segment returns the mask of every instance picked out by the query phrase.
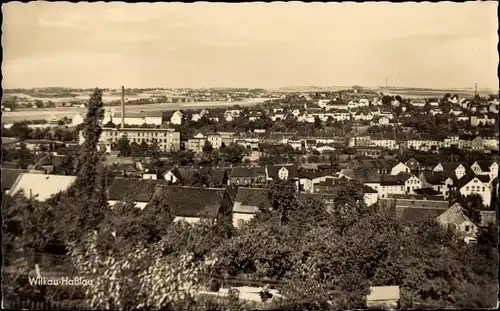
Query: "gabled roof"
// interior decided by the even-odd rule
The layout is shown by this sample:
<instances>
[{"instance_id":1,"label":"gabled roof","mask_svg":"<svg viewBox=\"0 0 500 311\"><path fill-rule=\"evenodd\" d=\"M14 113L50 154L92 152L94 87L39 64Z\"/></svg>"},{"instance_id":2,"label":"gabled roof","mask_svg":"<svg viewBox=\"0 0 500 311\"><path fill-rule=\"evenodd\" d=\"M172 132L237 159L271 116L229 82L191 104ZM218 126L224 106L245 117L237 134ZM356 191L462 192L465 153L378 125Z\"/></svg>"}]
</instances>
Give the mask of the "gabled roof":
<instances>
[{"instance_id":1,"label":"gabled roof","mask_svg":"<svg viewBox=\"0 0 500 311\"><path fill-rule=\"evenodd\" d=\"M381 179L381 185L404 185L406 181L412 177L414 175L405 172L401 172L397 175L383 175Z\"/></svg>"},{"instance_id":2,"label":"gabled roof","mask_svg":"<svg viewBox=\"0 0 500 311\"><path fill-rule=\"evenodd\" d=\"M310 180L322 177L330 176L333 175L329 172L321 171L300 171L299 170L298 175L299 178L310 179Z\"/></svg>"},{"instance_id":3,"label":"gabled roof","mask_svg":"<svg viewBox=\"0 0 500 311\"><path fill-rule=\"evenodd\" d=\"M288 177L291 178L297 178L298 176L298 170L296 166L294 165L268 165L267 168L268 176L271 178L276 179L278 178L278 174L281 169L284 168L289 171L288 172Z\"/></svg>"},{"instance_id":4,"label":"gabled roof","mask_svg":"<svg viewBox=\"0 0 500 311\"><path fill-rule=\"evenodd\" d=\"M379 192L371 187L364 185L363 188L363 193L377 193Z\"/></svg>"},{"instance_id":5,"label":"gabled roof","mask_svg":"<svg viewBox=\"0 0 500 311\"><path fill-rule=\"evenodd\" d=\"M484 183L488 183L492 180L491 179L489 175L477 175L473 177L476 178L480 180L480 181Z\"/></svg>"},{"instance_id":6,"label":"gabled roof","mask_svg":"<svg viewBox=\"0 0 500 311\"><path fill-rule=\"evenodd\" d=\"M2 184L2 188L3 190L7 190L11 188L14 184L18 177L21 173L25 173L29 172L27 170L19 169L10 169L2 168L1 170L2 174L1 179Z\"/></svg>"},{"instance_id":7,"label":"gabled roof","mask_svg":"<svg viewBox=\"0 0 500 311\"><path fill-rule=\"evenodd\" d=\"M39 201L45 201L53 195L66 190L73 184L76 179L76 176L59 175L51 175L28 173L21 173L10 189L9 194L14 194L22 190L26 196L31 196Z\"/></svg>"},{"instance_id":8,"label":"gabled roof","mask_svg":"<svg viewBox=\"0 0 500 311\"><path fill-rule=\"evenodd\" d=\"M362 183L379 183L381 179L380 172L376 169L365 169L367 170L359 169L343 169L339 172L342 174L358 181Z\"/></svg>"},{"instance_id":9,"label":"gabled roof","mask_svg":"<svg viewBox=\"0 0 500 311\"><path fill-rule=\"evenodd\" d=\"M227 168L214 168L210 170L210 172L211 176L219 183L223 183L224 179L224 178L228 176L227 172Z\"/></svg>"},{"instance_id":10,"label":"gabled roof","mask_svg":"<svg viewBox=\"0 0 500 311\"><path fill-rule=\"evenodd\" d=\"M114 178L108 188L108 200L119 201L126 199L128 197L135 202L150 202L156 186L156 185L162 181L148 179L128 178Z\"/></svg>"},{"instance_id":11,"label":"gabled roof","mask_svg":"<svg viewBox=\"0 0 500 311\"><path fill-rule=\"evenodd\" d=\"M425 178L426 182L432 185L441 185L450 177L448 172L439 172L427 171L423 171L422 174Z\"/></svg>"},{"instance_id":12,"label":"gabled roof","mask_svg":"<svg viewBox=\"0 0 500 311\"><path fill-rule=\"evenodd\" d=\"M437 217L446 210L443 208L422 208L418 207L420 208L407 208L403 210L402 217L403 219L411 221L417 221L425 219L431 217Z\"/></svg>"},{"instance_id":13,"label":"gabled roof","mask_svg":"<svg viewBox=\"0 0 500 311\"><path fill-rule=\"evenodd\" d=\"M165 198L167 205L171 207L175 216L184 217L201 217L216 218L222 203L224 197L225 189L219 188L207 188L183 187L160 185L158 185L154 191L153 197L158 198Z\"/></svg>"},{"instance_id":14,"label":"gabled roof","mask_svg":"<svg viewBox=\"0 0 500 311\"><path fill-rule=\"evenodd\" d=\"M439 192L432 188L421 188L419 189L414 189L415 194L419 195L430 196L438 196L439 194Z\"/></svg>"},{"instance_id":15,"label":"gabled roof","mask_svg":"<svg viewBox=\"0 0 500 311\"><path fill-rule=\"evenodd\" d=\"M464 168L468 169L468 164L464 162L444 162L446 163L441 163L442 166L444 171L453 171L457 169L460 165L464 166Z\"/></svg>"},{"instance_id":16,"label":"gabled roof","mask_svg":"<svg viewBox=\"0 0 500 311\"><path fill-rule=\"evenodd\" d=\"M486 160L479 160L475 162L480 166L482 172L489 172L490 170L491 165L495 162L494 161Z\"/></svg>"},{"instance_id":17,"label":"gabled roof","mask_svg":"<svg viewBox=\"0 0 500 311\"><path fill-rule=\"evenodd\" d=\"M413 155L412 157L410 157L406 160L404 162L405 165L407 165L407 162L413 161L418 163L416 164L420 164L420 160L419 162Z\"/></svg>"},{"instance_id":18,"label":"gabled roof","mask_svg":"<svg viewBox=\"0 0 500 311\"><path fill-rule=\"evenodd\" d=\"M191 179L194 175L197 170L196 168L188 167L176 167L173 169L169 171L181 182L184 182ZM165 174L169 172L167 170L167 172Z\"/></svg>"},{"instance_id":19,"label":"gabled roof","mask_svg":"<svg viewBox=\"0 0 500 311\"><path fill-rule=\"evenodd\" d=\"M458 226L464 222L468 221L471 222L470 218L465 215L463 207L458 203L456 203L453 205L447 210L438 217L437 220L440 224L447 225L453 225Z\"/></svg>"},{"instance_id":20,"label":"gabled roof","mask_svg":"<svg viewBox=\"0 0 500 311\"><path fill-rule=\"evenodd\" d=\"M233 212L246 213L255 213L259 211L259 207L271 207L268 198L268 189L258 188L251 188L239 187L234 202Z\"/></svg>"},{"instance_id":21,"label":"gabled roof","mask_svg":"<svg viewBox=\"0 0 500 311\"><path fill-rule=\"evenodd\" d=\"M235 178L244 177L257 177L264 176L266 175L265 168L261 167L233 167L230 176L232 177L230 178L237 177Z\"/></svg>"}]
</instances>

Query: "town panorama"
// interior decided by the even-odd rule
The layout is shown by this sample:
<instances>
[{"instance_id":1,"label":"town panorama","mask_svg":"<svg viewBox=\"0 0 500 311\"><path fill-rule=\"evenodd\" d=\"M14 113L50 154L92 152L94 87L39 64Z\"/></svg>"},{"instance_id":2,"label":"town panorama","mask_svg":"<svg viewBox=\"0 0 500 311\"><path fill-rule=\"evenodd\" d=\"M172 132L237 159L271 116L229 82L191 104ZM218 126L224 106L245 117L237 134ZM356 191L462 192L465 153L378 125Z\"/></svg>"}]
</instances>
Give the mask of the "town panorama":
<instances>
[{"instance_id":1,"label":"town panorama","mask_svg":"<svg viewBox=\"0 0 500 311\"><path fill-rule=\"evenodd\" d=\"M222 4L10 3L4 6L3 40L4 44L2 112L2 307L21 309L321 310L444 308L493 308L498 305L498 244L499 94L497 70L496 3L311 4L285 3Z\"/></svg>"}]
</instances>

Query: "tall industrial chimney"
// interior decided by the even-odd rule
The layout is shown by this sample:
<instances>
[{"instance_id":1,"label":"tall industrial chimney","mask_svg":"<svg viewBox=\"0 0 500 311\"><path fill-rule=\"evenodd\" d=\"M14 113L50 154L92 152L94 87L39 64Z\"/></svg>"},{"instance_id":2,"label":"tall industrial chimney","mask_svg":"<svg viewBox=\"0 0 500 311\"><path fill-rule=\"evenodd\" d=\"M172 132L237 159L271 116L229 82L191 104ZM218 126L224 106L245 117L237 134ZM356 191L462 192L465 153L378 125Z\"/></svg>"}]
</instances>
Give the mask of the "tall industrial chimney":
<instances>
[{"instance_id":1,"label":"tall industrial chimney","mask_svg":"<svg viewBox=\"0 0 500 311\"><path fill-rule=\"evenodd\" d=\"M121 128L124 128L125 122L125 89L123 85L122 88L122 100L121 98L122 104L122 109L121 124Z\"/></svg>"}]
</instances>

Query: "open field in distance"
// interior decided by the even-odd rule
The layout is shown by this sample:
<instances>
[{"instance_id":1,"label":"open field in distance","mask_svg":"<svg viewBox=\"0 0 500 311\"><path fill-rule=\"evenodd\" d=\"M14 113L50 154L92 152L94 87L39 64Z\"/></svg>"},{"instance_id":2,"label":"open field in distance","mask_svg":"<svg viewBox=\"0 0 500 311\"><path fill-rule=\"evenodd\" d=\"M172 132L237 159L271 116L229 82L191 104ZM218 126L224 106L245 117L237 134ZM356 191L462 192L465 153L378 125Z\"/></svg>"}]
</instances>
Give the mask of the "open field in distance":
<instances>
[{"instance_id":1,"label":"open field in distance","mask_svg":"<svg viewBox=\"0 0 500 311\"><path fill-rule=\"evenodd\" d=\"M200 109L207 108L230 107L235 105L246 106L253 106L264 102L267 98L253 98L240 101L229 102L225 101L217 102L202 102L180 103L168 103L139 105L126 105L126 112L157 111L165 111L181 109ZM87 108L67 107L60 107L56 108L43 108L39 109L33 108L27 108L21 109L11 112L4 112L2 116L2 122L6 123L27 120L34 120L49 119L54 116L59 118L66 117L72 118L77 113L85 113ZM112 109L121 110L120 106L112 106Z\"/></svg>"}]
</instances>

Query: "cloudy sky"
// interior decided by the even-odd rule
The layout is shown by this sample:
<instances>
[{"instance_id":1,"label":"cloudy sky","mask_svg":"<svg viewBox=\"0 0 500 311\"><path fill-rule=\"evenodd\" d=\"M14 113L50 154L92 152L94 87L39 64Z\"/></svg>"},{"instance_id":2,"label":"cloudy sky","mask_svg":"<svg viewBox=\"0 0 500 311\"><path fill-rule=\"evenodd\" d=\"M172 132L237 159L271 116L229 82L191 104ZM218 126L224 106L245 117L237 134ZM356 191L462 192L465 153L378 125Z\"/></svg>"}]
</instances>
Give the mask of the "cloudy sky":
<instances>
[{"instance_id":1,"label":"cloudy sky","mask_svg":"<svg viewBox=\"0 0 500 311\"><path fill-rule=\"evenodd\" d=\"M2 44L4 48L2 70L4 77L3 86L7 88L56 86L79 87L158 87L253 87L383 85L387 76L391 86L470 88L476 80L481 87L498 88L497 69L497 2L473 2L466 3L315 3L270 3L227 4L205 3L186 4L178 3L132 4L120 3L10 3L2 6L4 17Z\"/></svg>"}]
</instances>

